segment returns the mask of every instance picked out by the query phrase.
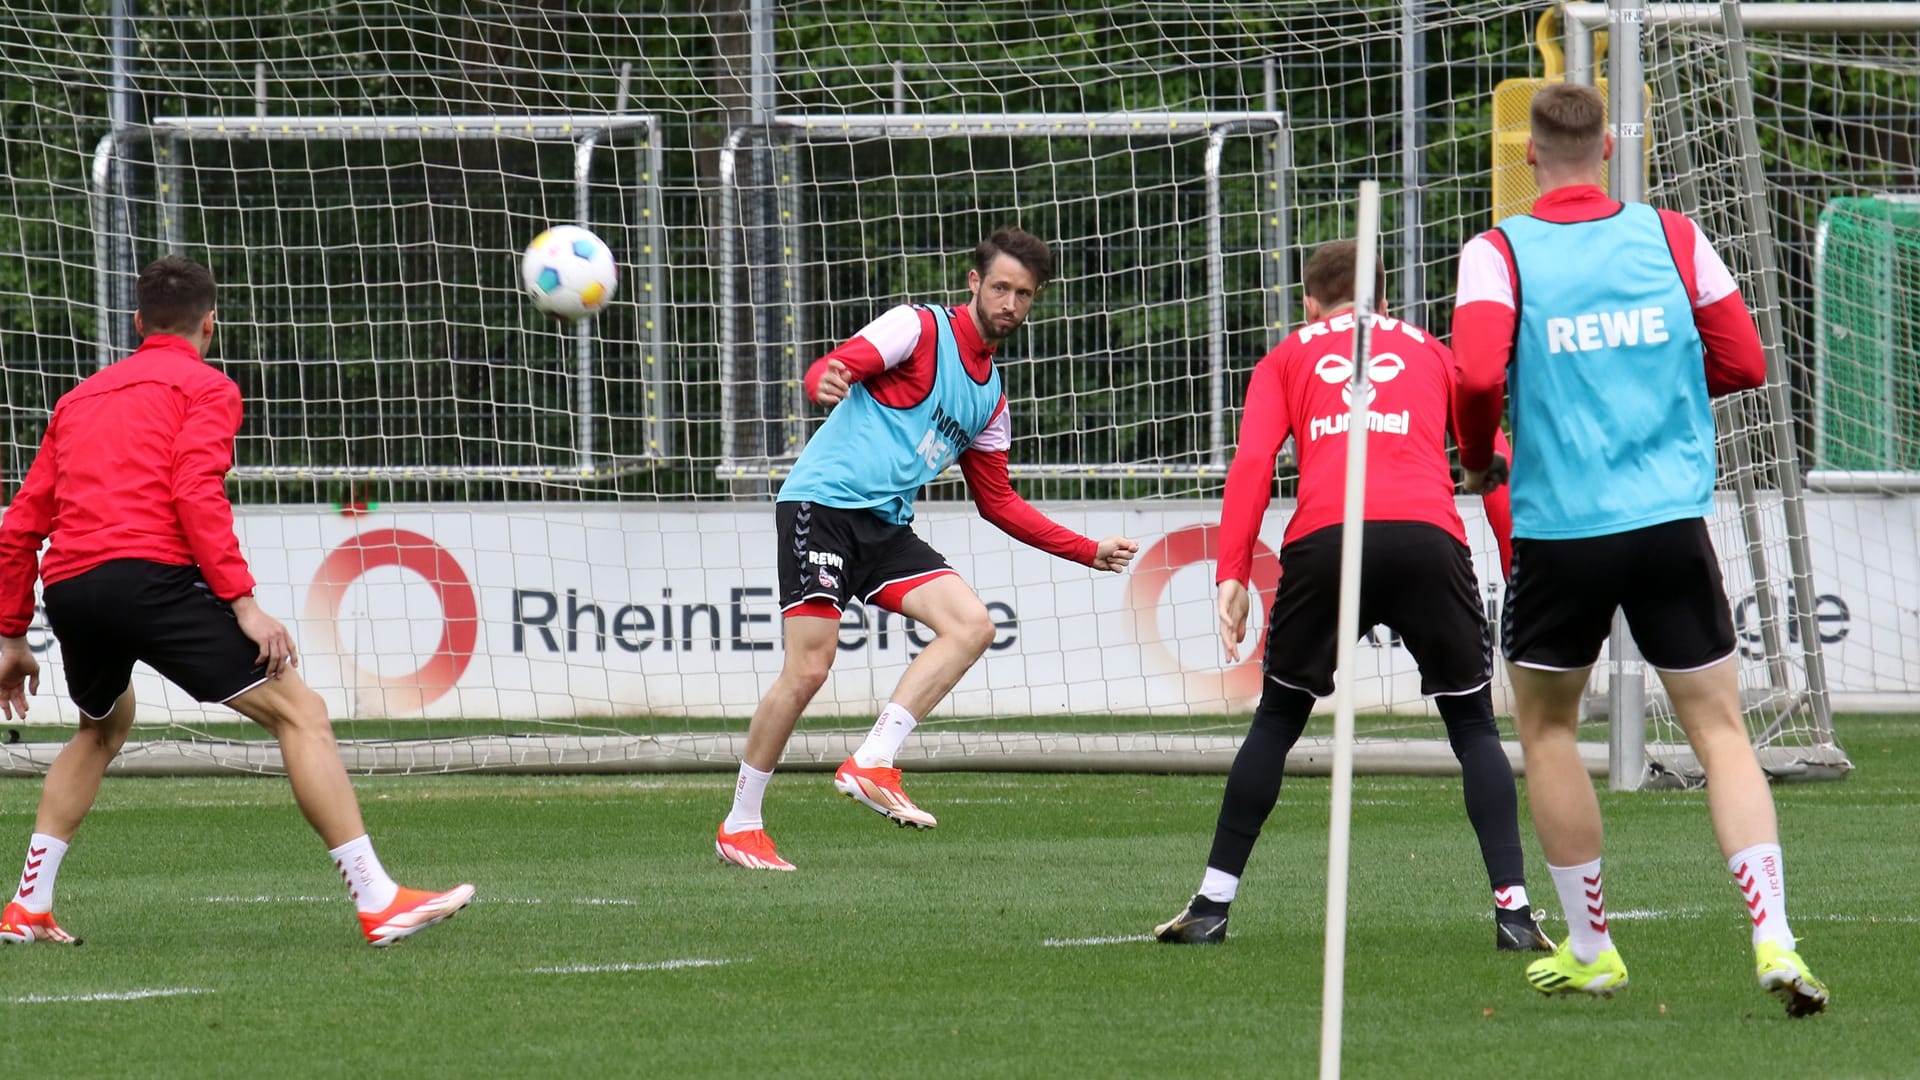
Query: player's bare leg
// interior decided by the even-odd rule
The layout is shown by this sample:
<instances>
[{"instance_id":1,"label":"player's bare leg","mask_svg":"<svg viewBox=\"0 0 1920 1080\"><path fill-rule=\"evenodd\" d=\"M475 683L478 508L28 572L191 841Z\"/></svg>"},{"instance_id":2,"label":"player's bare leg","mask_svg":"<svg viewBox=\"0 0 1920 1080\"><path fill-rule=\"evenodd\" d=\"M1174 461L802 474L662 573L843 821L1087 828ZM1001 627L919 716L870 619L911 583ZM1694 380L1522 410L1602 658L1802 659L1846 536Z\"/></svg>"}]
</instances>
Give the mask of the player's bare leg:
<instances>
[{"instance_id":1,"label":"player's bare leg","mask_svg":"<svg viewBox=\"0 0 1920 1080\"><path fill-rule=\"evenodd\" d=\"M1627 971L1611 941L1606 918L1600 860L1603 832L1596 792L1579 754L1577 739L1578 709L1590 669L1562 672L1508 664L1513 687L1515 723L1524 753L1529 807L1568 925L1568 934L1555 953L1528 966L1528 982L1543 993L1585 993L1607 998L1627 984Z\"/></svg>"},{"instance_id":2,"label":"player's bare leg","mask_svg":"<svg viewBox=\"0 0 1920 1080\"><path fill-rule=\"evenodd\" d=\"M1545 856L1551 865L1572 866L1600 858L1604 833L1595 789L1577 748L1578 706L1588 680L1589 668L1570 672L1548 671L1510 664L1508 668L1513 688L1514 719L1524 755L1529 807Z\"/></svg>"},{"instance_id":3,"label":"player's bare leg","mask_svg":"<svg viewBox=\"0 0 1920 1080\"><path fill-rule=\"evenodd\" d=\"M913 660L897 685L891 700L910 711L916 717L922 717L943 699L992 644L995 632L992 618L973 589L956 574L947 574L931 579L904 596L900 612L932 630L937 637Z\"/></svg>"},{"instance_id":4,"label":"player's bare leg","mask_svg":"<svg viewBox=\"0 0 1920 1080\"><path fill-rule=\"evenodd\" d=\"M304 816L330 849L366 833L354 790L341 761L323 700L291 669L281 678L269 679L230 699L227 704L268 731L278 741L293 794Z\"/></svg>"},{"instance_id":5,"label":"player's bare leg","mask_svg":"<svg viewBox=\"0 0 1920 1080\"><path fill-rule=\"evenodd\" d=\"M732 806L716 837L716 851L721 860L750 869L791 871L795 866L779 856L763 825L762 806L766 786L791 736L800 715L827 680L838 646L839 624L838 619L798 615L783 619L784 657L781 672L753 712Z\"/></svg>"},{"instance_id":6,"label":"player's bare leg","mask_svg":"<svg viewBox=\"0 0 1920 1080\"><path fill-rule=\"evenodd\" d=\"M96 800L105 772L126 741L135 713L135 697L130 685L103 718L91 718L82 713L76 734L55 758L46 775L20 882L12 899L0 914L0 942L19 944L43 941L76 944L81 942L59 926L51 911L58 872L68 847Z\"/></svg>"},{"instance_id":7,"label":"player's bare leg","mask_svg":"<svg viewBox=\"0 0 1920 1080\"><path fill-rule=\"evenodd\" d=\"M826 682L838 648L839 620L808 616L792 616L783 620L784 657L781 672L752 715L743 761L761 771L770 771L776 766L802 712Z\"/></svg>"},{"instance_id":8,"label":"player's bare leg","mask_svg":"<svg viewBox=\"0 0 1920 1080\"><path fill-rule=\"evenodd\" d=\"M938 824L934 816L915 805L901 787L899 770L893 767L894 755L920 719L944 698L991 645L995 630L991 617L974 591L956 574L943 574L921 583L901 599L901 613L934 631L935 639L912 661L867 739L835 774L836 789L903 826L930 828Z\"/></svg>"},{"instance_id":9,"label":"player's bare leg","mask_svg":"<svg viewBox=\"0 0 1920 1080\"><path fill-rule=\"evenodd\" d=\"M348 884L367 941L375 947L384 947L453 916L471 901L474 887L465 883L443 893L401 887L386 873L367 836L357 799L340 757L324 702L291 667L230 699L228 705L266 729L277 740L297 805L328 848L336 868Z\"/></svg>"},{"instance_id":10,"label":"player's bare leg","mask_svg":"<svg viewBox=\"0 0 1920 1080\"><path fill-rule=\"evenodd\" d=\"M1681 725L1706 774L1708 803L1718 843L1749 913L1758 979L1763 989L1783 1001L1789 1016L1800 1017L1824 1011L1830 994L1797 954L1785 907L1783 862L1779 845L1775 808L1768 782L1750 742L1740 707L1736 662L1730 658L1708 668L1685 672L1659 672Z\"/></svg>"},{"instance_id":11,"label":"player's bare leg","mask_svg":"<svg viewBox=\"0 0 1920 1080\"><path fill-rule=\"evenodd\" d=\"M70 843L96 799L107 767L120 751L128 737L136 709L133 689L130 684L105 716L97 719L82 715L75 736L65 746L47 771L35 822L35 831Z\"/></svg>"},{"instance_id":12,"label":"player's bare leg","mask_svg":"<svg viewBox=\"0 0 1920 1080\"><path fill-rule=\"evenodd\" d=\"M1722 855L1729 857L1756 844L1778 844L1776 812L1768 782L1750 743L1740 705L1736 664L1730 659L1699 671L1658 673L1673 703L1676 716L1707 776L1707 801Z\"/></svg>"}]
</instances>

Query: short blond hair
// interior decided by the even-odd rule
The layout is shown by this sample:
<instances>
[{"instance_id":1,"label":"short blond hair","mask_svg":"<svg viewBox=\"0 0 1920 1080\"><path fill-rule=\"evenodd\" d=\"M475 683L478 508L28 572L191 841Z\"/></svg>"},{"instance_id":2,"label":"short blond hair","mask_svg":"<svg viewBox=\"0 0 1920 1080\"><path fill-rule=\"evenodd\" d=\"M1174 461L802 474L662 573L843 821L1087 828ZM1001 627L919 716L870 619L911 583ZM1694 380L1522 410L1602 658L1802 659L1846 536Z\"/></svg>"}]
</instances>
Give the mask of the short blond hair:
<instances>
[{"instance_id":1,"label":"short blond hair","mask_svg":"<svg viewBox=\"0 0 1920 1080\"><path fill-rule=\"evenodd\" d=\"M1556 83L1540 88L1533 97L1530 112L1530 132L1537 158L1544 165L1583 165L1597 162L1603 158L1606 129L1605 102L1595 88L1576 84Z\"/></svg>"}]
</instances>

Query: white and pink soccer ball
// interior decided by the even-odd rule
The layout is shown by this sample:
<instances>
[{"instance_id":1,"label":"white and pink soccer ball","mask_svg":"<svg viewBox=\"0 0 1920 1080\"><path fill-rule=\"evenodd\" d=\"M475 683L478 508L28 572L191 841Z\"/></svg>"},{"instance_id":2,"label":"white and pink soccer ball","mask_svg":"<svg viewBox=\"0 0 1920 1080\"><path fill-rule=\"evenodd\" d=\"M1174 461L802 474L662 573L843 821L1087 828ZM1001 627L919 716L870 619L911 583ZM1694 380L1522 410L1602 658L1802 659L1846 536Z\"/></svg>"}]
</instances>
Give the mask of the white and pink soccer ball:
<instances>
[{"instance_id":1,"label":"white and pink soccer ball","mask_svg":"<svg viewBox=\"0 0 1920 1080\"><path fill-rule=\"evenodd\" d=\"M617 288L618 272L614 257L607 245L585 227L564 225L552 227L535 238L523 255L522 283L539 309L559 319L577 320L593 316L607 304Z\"/></svg>"}]
</instances>

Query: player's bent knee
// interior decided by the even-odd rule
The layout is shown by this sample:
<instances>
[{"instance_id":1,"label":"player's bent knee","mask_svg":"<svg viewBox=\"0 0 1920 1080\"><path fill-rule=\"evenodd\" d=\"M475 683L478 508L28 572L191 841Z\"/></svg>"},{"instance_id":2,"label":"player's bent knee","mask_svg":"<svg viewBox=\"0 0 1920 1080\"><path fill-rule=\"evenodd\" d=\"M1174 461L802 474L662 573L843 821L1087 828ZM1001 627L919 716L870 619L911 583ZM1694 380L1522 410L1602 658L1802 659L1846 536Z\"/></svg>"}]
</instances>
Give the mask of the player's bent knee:
<instances>
[{"instance_id":1,"label":"player's bent knee","mask_svg":"<svg viewBox=\"0 0 1920 1080\"><path fill-rule=\"evenodd\" d=\"M964 615L948 632L974 657L983 655L994 641L996 629L991 617L983 606L979 606Z\"/></svg>"},{"instance_id":2,"label":"player's bent knee","mask_svg":"<svg viewBox=\"0 0 1920 1080\"><path fill-rule=\"evenodd\" d=\"M789 650L783 665L782 678L804 693L810 695L823 687L829 677L834 656L834 650L830 648L824 651L815 649L801 650Z\"/></svg>"},{"instance_id":3,"label":"player's bent knee","mask_svg":"<svg viewBox=\"0 0 1920 1080\"><path fill-rule=\"evenodd\" d=\"M110 758L117 756L123 748L129 733L124 730L116 730L82 724L76 733L75 740L88 740L92 745L92 751Z\"/></svg>"},{"instance_id":4,"label":"player's bent knee","mask_svg":"<svg viewBox=\"0 0 1920 1080\"><path fill-rule=\"evenodd\" d=\"M810 697L824 687L830 675L830 665L825 663L807 662L789 666L787 676L798 691Z\"/></svg>"},{"instance_id":5,"label":"player's bent knee","mask_svg":"<svg viewBox=\"0 0 1920 1080\"><path fill-rule=\"evenodd\" d=\"M227 704L278 737L297 733L324 734L331 739L331 725L323 699L297 675L290 673L277 679L269 679L230 699Z\"/></svg>"},{"instance_id":6,"label":"player's bent knee","mask_svg":"<svg viewBox=\"0 0 1920 1080\"><path fill-rule=\"evenodd\" d=\"M98 749L109 757L116 756L122 749L129 736L135 708L132 690L130 686L115 703L105 716L97 718L88 716L82 710L77 736L92 739Z\"/></svg>"}]
</instances>

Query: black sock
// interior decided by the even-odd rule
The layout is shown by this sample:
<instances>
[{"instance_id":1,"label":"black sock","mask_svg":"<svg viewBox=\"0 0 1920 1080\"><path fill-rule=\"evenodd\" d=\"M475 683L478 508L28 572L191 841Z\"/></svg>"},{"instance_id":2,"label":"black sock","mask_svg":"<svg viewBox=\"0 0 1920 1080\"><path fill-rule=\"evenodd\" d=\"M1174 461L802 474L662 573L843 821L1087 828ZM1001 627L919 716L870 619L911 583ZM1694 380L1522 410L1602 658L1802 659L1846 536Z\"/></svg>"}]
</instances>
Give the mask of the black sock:
<instances>
[{"instance_id":1,"label":"black sock","mask_svg":"<svg viewBox=\"0 0 1920 1080\"><path fill-rule=\"evenodd\" d=\"M1490 688L1483 688L1474 694L1441 696L1434 699L1447 727L1449 742L1462 768L1463 791L1467 814L1477 836L1492 888L1524 884L1523 858L1517 816L1517 799L1511 765L1501 745L1491 706Z\"/></svg>"},{"instance_id":2,"label":"black sock","mask_svg":"<svg viewBox=\"0 0 1920 1080\"><path fill-rule=\"evenodd\" d=\"M1286 755L1304 730L1314 702L1311 694L1267 681L1247 735L1230 769L1207 867L1241 877L1261 829L1277 802Z\"/></svg>"}]
</instances>

